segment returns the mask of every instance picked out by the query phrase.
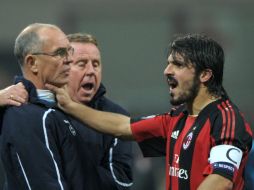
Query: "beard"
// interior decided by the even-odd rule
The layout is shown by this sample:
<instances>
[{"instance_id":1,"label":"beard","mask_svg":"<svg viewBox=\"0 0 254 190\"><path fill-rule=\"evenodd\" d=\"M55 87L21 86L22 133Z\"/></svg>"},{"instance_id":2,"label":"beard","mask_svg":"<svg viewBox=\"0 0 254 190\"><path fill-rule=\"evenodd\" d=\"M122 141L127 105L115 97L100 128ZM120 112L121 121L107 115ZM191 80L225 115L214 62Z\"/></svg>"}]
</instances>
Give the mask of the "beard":
<instances>
[{"instance_id":1,"label":"beard","mask_svg":"<svg viewBox=\"0 0 254 190\"><path fill-rule=\"evenodd\" d=\"M174 106L180 105L188 102L192 102L196 97L199 91L200 87L200 82L198 76L194 76L196 77L194 78L192 84L188 87L190 88L184 89L184 91L180 93L178 97L174 99L173 95L170 101L170 103Z\"/></svg>"}]
</instances>

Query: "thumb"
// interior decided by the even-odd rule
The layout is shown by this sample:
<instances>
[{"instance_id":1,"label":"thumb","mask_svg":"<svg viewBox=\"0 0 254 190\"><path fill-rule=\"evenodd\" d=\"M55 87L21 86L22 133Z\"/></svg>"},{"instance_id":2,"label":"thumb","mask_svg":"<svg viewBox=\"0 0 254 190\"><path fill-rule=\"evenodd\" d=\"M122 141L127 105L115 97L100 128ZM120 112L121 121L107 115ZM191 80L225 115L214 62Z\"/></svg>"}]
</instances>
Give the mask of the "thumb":
<instances>
[{"instance_id":1,"label":"thumb","mask_svg":"<svg viewBox=\"0 0 254 190\"><path fill-rule=\"evenodd\" d=\"M49 90L55 92L53 93L57 93L59 90L59 88L51 84L45 84L45 87Z\"/></svg>"},{"instance_id":2,"label":"thumb","mask_svg":"<svg viewBox=\"0 0 254 190\"><path fill-rule=\"evenodd\" d=\"M24 87L23 83L22 82L18 82L16 85Z\"/></svg>"}]
</instances>

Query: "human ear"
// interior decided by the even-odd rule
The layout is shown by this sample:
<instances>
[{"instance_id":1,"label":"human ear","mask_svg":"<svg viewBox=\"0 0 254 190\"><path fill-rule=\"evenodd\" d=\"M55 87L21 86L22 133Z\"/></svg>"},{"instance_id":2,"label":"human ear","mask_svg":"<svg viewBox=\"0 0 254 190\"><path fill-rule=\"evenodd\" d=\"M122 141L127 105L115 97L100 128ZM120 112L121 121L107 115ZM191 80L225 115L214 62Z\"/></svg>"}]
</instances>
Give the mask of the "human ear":
<instances>
[{"instance_id":1,"label":"human ear","mask_svg":"<svg viewBox=\"0 0 254 190\"><path fill-rule=\"evenodd\" d=\"M213 76L213 74L212 70L208 69L207 69L203 71L202 71L199 78L200 78L200 82L205 83L209 81Z\"/></svg>"},{"instance_id":2,"label":"human ear","mask_svg":"<svg viewBox=\"0 0 254 190\"><path fill-rule=\"evenodd\" d=\"M38 66L36 58L32 55L27 55L25 58L25 63L29 70L33 73L38 73Z\"/></svg>"}]
</instances>

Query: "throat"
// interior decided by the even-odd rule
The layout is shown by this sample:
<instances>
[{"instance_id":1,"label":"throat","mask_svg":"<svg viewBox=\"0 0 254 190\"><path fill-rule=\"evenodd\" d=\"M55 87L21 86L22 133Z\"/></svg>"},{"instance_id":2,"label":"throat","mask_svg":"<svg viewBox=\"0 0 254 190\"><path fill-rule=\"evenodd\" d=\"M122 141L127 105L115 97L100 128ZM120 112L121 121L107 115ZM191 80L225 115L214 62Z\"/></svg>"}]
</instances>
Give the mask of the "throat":
<instances>
[{"instance_id":1,"label":"throat","mask_svg":"<svg viewBox=\"0 0 254 190\"><path fill-rule=\"evenodd\" d=\"M192 103L188 104L188 110L190 115L194 116L198 116L200 112L201 111L208 105L213 102L219 99L220 99L220 97L208 96L210 97L205 97L197 99L195 99Z\"/></svg>"}]
</instances>

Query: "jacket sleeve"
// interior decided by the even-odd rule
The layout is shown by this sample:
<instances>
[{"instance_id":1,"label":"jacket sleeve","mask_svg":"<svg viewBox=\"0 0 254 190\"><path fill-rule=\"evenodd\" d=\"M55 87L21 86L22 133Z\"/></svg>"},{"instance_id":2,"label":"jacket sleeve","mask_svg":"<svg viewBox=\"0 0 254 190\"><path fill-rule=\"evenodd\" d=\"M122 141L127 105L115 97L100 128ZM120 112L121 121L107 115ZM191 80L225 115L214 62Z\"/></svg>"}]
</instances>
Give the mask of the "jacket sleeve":
<instances>
[{"instance_id":1,"label":"jacket sleeve","mask_svg":"<svg viewBox=\"0 0 254 190\"><path fill-rule=\"evenodd\" d=\"M109 135L104 135L104 142L105 148L105 152L104 157L101 164L99 168L99 173L103 187L103 189L108 190L129 190L133 184L132 171L133 160L132 149L132 142L124 141L113 137ZM106 98L103 102L103 108L98 110L106 111L123 114L124 115L129 115L129 113L124 109L110 100Z\"/></svg>"},{"instance_id":2,"label":"jacket sleeve","mask_svg":"<svg viewBox=\"0 0 254 190\"><path fill-rule=\"evenodd\" d=\"M131 189L129 188L133 185L132 178L132 166L133 162L132 153L132 143L125 141L120 140L117 138L112 138L110 147L106 150L105 156L101 165L98 169L99 169L99 173L102 185L103 185L103 189L108 190L124 190Z\"/></svg>"},{"instance_id":3,"label":"jacket sleeve","mask_svg":"<svg viewBox=\"0 0 254 190\"><path fill-rule=\"evenodd\" d=\"M245 169L245 185L247 190L251 190L254 189L254 139L252 142L252 148L249 154L247 163Z\"/></svg>"},{"instance_id":4,"label":"jacket sleeve","mask_svg":"<svg viewBox=\"0 0 254 190\"><path fill-rule=\"evenodd\" d=\"M8 175L12 176L14 175L17 180L18 185L20 189L53 190L59 189L62 190L67 190L68 188L63 176L63 168L61 164L59 149L59 145L62 142L57 142L56 128L53 118L50 118L50 114L55 110L50 109L44 112L38 112L27 109L21 109L12 107L6 111L3 122L3 141L9 146L4 146L4 150L7 155L3 157L3 161L8 179Z\"/></svg>"}]
</instances>

